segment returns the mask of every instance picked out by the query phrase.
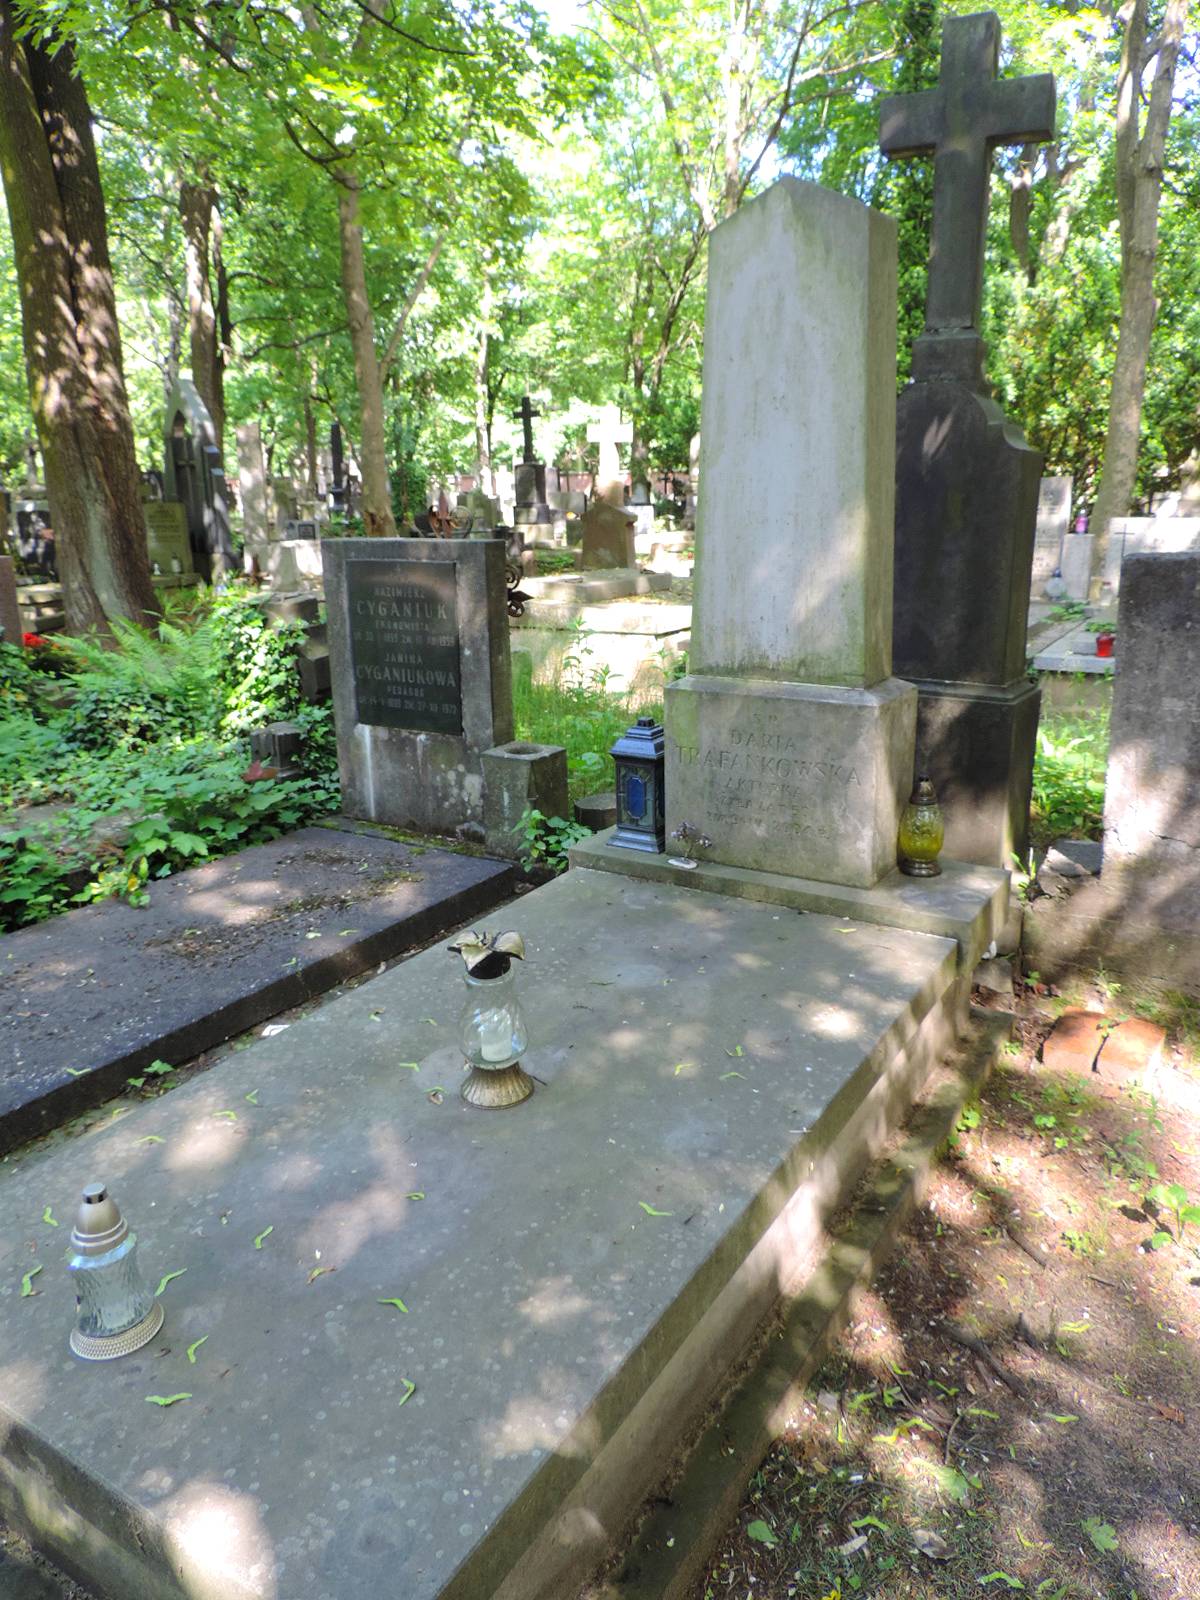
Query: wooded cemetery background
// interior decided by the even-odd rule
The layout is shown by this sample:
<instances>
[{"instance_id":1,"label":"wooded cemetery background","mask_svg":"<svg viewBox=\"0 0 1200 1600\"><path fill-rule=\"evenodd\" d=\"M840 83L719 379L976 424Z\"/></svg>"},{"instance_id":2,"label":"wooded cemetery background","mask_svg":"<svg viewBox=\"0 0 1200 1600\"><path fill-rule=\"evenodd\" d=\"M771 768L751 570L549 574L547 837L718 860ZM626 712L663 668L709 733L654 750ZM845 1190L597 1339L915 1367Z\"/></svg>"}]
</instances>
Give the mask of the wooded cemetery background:
<instances>
[{"instance_id":1,"label":"wooded cemetery background","mask_svg":"<svg viewBox=\"0 0 1200 1600\"><path fill-rule=\"evenodd\" d=\"M590 409L617 400L635 422L634 456L648 468L687 471L689 439L698 426L706 236L781 171L819 180L898 216L901 259L900 381L922 316L931 201L930 163L886 164L877 151L879 97L936 83L942 16L979 8L924 0L628 0L558 1L549 17L522 0L303 0L297 4L184 0L56 0L24 8L1 0L0 162L13 230L0 239L0 473L23 477L25 436L37 423L53 497L56 472L119 521L130 494L124 411L141 467L160 464L163 402L179 369L190 370L228 444L236 423L260 418L272 468L309 462L334 417L342 422L361 476L368 532L422 509L440 476L512 462L520 431L509 415L525 391L540 399L539 455L583 466ZM1059 88L1056 142L996 153L989 231L985 329L990 377L1004 406L1046 456L1046 472L1073 475L1077 511L1116 515L1186 480L1200 441L1200 155L1195 9L1182 0L1084 5L1065 0L995 0L1007 42L1002 72L1053 71ZM137 615L136 581L117 607Z\"/></svg>"}]
</instances>

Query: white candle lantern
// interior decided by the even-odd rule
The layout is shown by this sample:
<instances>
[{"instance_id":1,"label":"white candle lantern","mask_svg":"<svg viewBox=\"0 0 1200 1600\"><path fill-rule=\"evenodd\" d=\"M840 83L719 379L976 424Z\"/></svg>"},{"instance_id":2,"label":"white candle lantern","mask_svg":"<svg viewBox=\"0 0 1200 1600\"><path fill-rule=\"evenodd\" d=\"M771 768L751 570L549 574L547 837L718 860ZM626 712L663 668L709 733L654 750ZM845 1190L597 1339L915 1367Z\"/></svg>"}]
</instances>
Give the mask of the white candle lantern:
<instances>
[{"instance_id":1,"label":"white candle lantern","mask_svg":"<svg viewBox=\"0 0 1200 1600\"><path fill-rule=\"evenodd\" d=\"M143 1281L137 1259L137 1240L102 1182L86 1186L71 1235L72 1252L67 1262L76 1290L77 1324L70 1334L71 1349L86 1360L110 1360L144 1347L157 1333L163 1324L163 1307Z\"/></svg>"},{"instance_id":2,"label":"white candle lantern","mask_svg":"<svg viewBox=\"0 0 1200 1600\"><path fill-rule=\"evenodd\" d=\"M460 1040L469 1071L462 1089L463 1098L472 1106L497 1107L518 1104L533 1092L533 1081L519 1063L528 1043L528 1035L517 992L513 960L524 958L524 946L520 934L510 933L493 936L471 933L449 948L463 957L466 969L464 977L467 992L460 1017Z\"/></svg>"}]
</instances>

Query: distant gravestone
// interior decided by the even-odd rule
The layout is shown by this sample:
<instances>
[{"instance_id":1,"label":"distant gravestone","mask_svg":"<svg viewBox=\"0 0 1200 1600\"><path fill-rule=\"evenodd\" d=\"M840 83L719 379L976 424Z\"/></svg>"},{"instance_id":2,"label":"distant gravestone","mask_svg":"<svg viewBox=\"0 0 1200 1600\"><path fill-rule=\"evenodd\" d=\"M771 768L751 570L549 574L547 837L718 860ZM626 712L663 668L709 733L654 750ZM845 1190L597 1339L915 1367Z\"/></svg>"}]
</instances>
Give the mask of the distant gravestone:
<instances>
[{"instance_id":1,"label":"distant gravestone","mask_svg":"<svg viewBox=\"0 0 1200 1600\"><path fill-rule=\"evenodd\" d=\"M599 444L599 462L594 496L619 507L623 502L624 495L618 448L621 443L631 443L633 438L632 423L622 423L619 407L611 404L602 407L599 420L587 428L587 441Z\"/></svg>"},{"instance_id":2,"label":"distant gravestone","mask_svg":"<svg viewBox=\"0 0 1200 1600\"><path fill-rule=\"evenodd\" d=\"M584 570L624 569L636 566L635 534L636 528L635 518L619 507L602 498L597 498L589 505L581 520L582 547L581 564Z\"/></svg>"},{"instance_id":3,"label":"distant gravestone","mask_svg":"<svg viewBox=\"0 0 1200 1600\"><path fill-rule=\"evenodd\" d=\"M194 569L209 582L235 570L235 560L230 535L228 496L221 447L212 419L191 378L178 377L167 406L164 436L164 501L176 501L184 506Z\"/></svg>"},{"instance_id":4,"label":"distant gravestone","mask_svg":"<svg viewBox=\"0 0 1200 1600\"><path fill-rule=\"evenodd\" d=\"M1073 479L1070 475L1044 477L1040 480L1032 571L1032 592L1040 595L1045 583L1060 567L1063 540L1070 528Z\"/></svg>"},{"instance_id":5,"label":"distant gravestone","mask_svg":"<svg viewBox=\"0 0 1200 1600\"><path fill-rule=\"evenodd\" d=\"M143 503L142 508L146 531L147 549L153 573L166 576L191 573L195 570L185 507L177 501L152 501Z\"/></svg>"},{"instance_id":6,"label":"distant gravestone","mask_svg":"<svg viewBox=\"0 0 1200 1600\"><path fill-rule=\"evenodd\" d=\"M397 539L341 539L322 541L331 675L343 804L346 814L394 826L414 826L439 833L484 823L482 752L512 739L512 703L503 543L496 541Z\"/></svg>"},{"instance_id":7,"label":"distant gravestone","mask_svg":"<svg viewBox=\"0 0 1200 1600\"><path fill-rule=\"evenodd\" d=\"M265 460L262 441L261 424L256 421L238 426L236 430L240 497L242 506L244 539L247 545L257 544L269 538L271 533Z\"/></svg>"},{"instance_id":8,"label":"distant gravestone","mask_svg":"<svg viewBox=\"0 0 1200 1600\"><path fill-rule=\"evenodd\" d=\"M20 646L22 635L21 619L18 604L14 560L7 556L0 556L0 628L4 643Z\"/></svg>"}]
</instances>

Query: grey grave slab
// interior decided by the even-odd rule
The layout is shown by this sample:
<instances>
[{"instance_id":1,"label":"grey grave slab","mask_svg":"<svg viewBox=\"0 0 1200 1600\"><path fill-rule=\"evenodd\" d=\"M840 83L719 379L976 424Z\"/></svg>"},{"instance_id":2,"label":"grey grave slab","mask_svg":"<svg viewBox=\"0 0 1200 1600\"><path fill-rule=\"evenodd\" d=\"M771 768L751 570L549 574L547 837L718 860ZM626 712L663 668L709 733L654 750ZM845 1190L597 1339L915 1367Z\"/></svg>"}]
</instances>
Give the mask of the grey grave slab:
<instances>
[{"instance_id":1,"label":"grey grave slab","mask_svg":"<svg viewBox=\"0 0 1200 1600\"><path fill-rule=\"evenodd\" d=\"M0 938L0 1153L123 1089L126 1080L158 1057L174 1064L490 908L513 892L512 865L358 832L311 827L151 884L149 907L137 909L117 900L81 908Z\"/></svg>"},{"instance_id":2,"label":"grey grave slab","mask_svg":"<svg viewBox=\"0 0 1200 1600\"><path fill-rule=\"evenodd\" d=\"M1032 657L1032 664L1039 671L1064 673L1113 674L1115 657L1098 657L1096 653L1095 634L1085 629L1076 628L1049 642Z\"/></svg>"},{"instance_id":3,"label":"grey grave slab","mask_svg":"<svg viewBox=\"0 0 1200 1600\"><path fill-rule=\"evenodd\" d=\"M75 1143L34 1151L0 1169L0 1293L7 1337L0 1367L0 1513L35 1531L53 1559L140 1600L376 1600L387 1593L409 1600L564 1600L717 1392L773 1300L808 1264L830 1213L950 1036L941 1025L960 990L953 941L574 870L505 914L527 942L521 978L533 1036L525 1062L540 1084L519 1109L481 1113L458 1100L459 961L433 948ZM68 1219L80 1184L102 1173L136 1229L148 1278L183 1272L165 1289L166 1328L145 1351L102 1367L79 1364L67 1351L73 1296L61 1264L62 1238L38 1222L46 1206ZM21 1276L38 1260L37 1296L20 1299ZM190 1394L165 1410L144 1397Z\"/></svg>"}]
</instances>

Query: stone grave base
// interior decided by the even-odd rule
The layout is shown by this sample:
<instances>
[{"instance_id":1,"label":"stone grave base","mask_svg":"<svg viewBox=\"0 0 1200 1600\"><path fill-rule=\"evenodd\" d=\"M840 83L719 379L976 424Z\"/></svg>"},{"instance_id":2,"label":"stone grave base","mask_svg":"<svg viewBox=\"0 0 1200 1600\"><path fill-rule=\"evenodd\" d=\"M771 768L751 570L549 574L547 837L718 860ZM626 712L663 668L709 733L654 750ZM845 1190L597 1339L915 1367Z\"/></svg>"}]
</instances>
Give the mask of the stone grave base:
<instances>
[{"instance_id":1,"label":"stone grave base","mask_svg":"<svg viewBox=\"0 0 1200 1600\"><path fill-rule=\"evenodd\" d=\"M5 983L0 993L0 1154L108 1098L158 1057L174 1065L488 910L513 893L512 865L379 835L350 820L340 819L333 827L312 826L151 883L149 905L139 909L114 899L73 910L0 938Z\"/></svg>"},{"instance_id":2,"label":"stone grave base","mask_svg":"<svg viewBox=\"0 0 1200 1600\"><path fill-rule=\"evenodd\" d=\"M946 818L945 854L951 858L1009 869L1015 857L1024 863L1028 853L1028 823L1041 690L1023 677L1014 685L1003 688L918 682L919 700L916 747L918 768L930 775Z\"/></svg>"},{"instance_id":3,"label":"stone grave base","mask_svg":"<svg viewBox=\"0 0 1200 1600\"><path fill-rule=\"evenodd\" d=\"M435 1600L567 1600L614 1545L738 1367L771 1309L812 1282L827 1249L825 1227L963 1026L969 983L954 940L576 869L511 908L528 953L520 976L533 1038L525 1060L537 1090L521 1107L489 1113L462 1104L455 1024L464 990L457 958L433 948L75 1144L34 1152L0 1170L0 1281L9 1300L0 1397L0 1512L64 1567L103 1591L151 1600ZM88 1367L67 1351L73 1309L59 1235L34 1223L48 1204L65 1221L85 1180L104 1177L137 1232L149 1282L166 1275L164 1332L134 1357ZM22 1275L45 1259L32 1296L18 1298Z\"/></svg>"},{"instance_id":4,"label":"stone grave base","mask_svg":"<svg viewBox=\"0 0 1200 1600\"><path fill-rule=\"evenodd\" d=\"M895 866L899 813L910 792L917 695L913 687L893 678L867 689L691 674L665 691L667 829L673 831L685 822L711 839L705 859L749 866L756 870L870 888Z\"/></svg>"},{"instance_id":5,"label":"stone grave base","mask_svg":"<svg viewBox=\"0 0 1200 1600\"><path fill-rule=\"evenodd\" d=\"M658 699L670 668L690 643L691 605L665 601L638 604L638 597L668 590L671 578L665 574L619 571L610 574L590 573L527 581L528 590L540 586L521 617L513 621L512 646L531 656L535 682L555 682L568 658L579 655L581 644L591 653L583 659L583 672L607 668L609 686L618 692L631 691L637 700Z\"/></svg>"},{"instance_id":6,"label":"stone grave base","mask_svg":"<svg viewBox=\"0 0 1200 1600\"><path fill-rule=\"evenodd\" d=\"M1096 640L1094 632L1084 628L1068 628L1060 636L1046 642L1032 657L1032 664L1038 671L1071 674L1082 673L1111 676L1115 665L1114 657L1098 657L1096 653Z\"/></svg>"},{"instance_id":7,"label":"stone grave base","mask_svg":"<svg viewBox=\"0 0 1200 1600\"><path fill-rule=\"evenodd\" d=\"M259 572L271 588L283 590L305 589L320 592L324 588L320 539L278 539L247 541L244 552L244 567L249 573L252 560L257 562Z\"/></svg>"}]
</instances>

